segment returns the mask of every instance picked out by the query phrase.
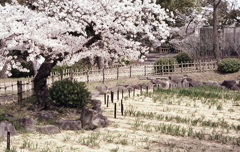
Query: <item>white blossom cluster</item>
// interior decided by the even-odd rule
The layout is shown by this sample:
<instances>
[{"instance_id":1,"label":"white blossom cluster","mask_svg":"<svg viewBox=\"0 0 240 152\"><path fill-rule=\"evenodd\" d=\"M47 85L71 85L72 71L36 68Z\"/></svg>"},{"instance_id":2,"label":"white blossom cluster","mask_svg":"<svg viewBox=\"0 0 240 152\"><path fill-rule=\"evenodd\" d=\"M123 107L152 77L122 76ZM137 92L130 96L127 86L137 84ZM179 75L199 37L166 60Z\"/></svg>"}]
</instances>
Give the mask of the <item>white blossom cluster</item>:
<instances>
[{"instance_id":1,"label":"white blossom cluster","mask_svg":"<svg viewBox=\"0 0 240 152\"><path fill-rule=\"evenodd\" d=\"M62 63L72 64L82 58L89 57L102 56L107 59L119 59L124 58L129 60L134 59L138 59L141 53L147 53L149 48L143 45L140 39L137 39L137 33L153 41L157 39L163 41L169 36L169 28L164 20L172 20L161 7L147 0L135 0L133 1L127 0L62 0L38 0L32 4L38 9L32 10L16 3L10 5L0 6L0 41L1 39L0 55L5 57L9 56L8 51L13 50L29 51L28 61L34 61L37 55L42 55L57 61L59 54L63 54L68 51L68 55L64 56ZM99 39L87 47L83 46L95 35L100 35L102 39ZM91 26L93 35L89 34L86 28ZM75 32L80 35L74 36L68 32ZM16 68L22 69L16 64L10 64Z\"/></svg>"}]
</instances>

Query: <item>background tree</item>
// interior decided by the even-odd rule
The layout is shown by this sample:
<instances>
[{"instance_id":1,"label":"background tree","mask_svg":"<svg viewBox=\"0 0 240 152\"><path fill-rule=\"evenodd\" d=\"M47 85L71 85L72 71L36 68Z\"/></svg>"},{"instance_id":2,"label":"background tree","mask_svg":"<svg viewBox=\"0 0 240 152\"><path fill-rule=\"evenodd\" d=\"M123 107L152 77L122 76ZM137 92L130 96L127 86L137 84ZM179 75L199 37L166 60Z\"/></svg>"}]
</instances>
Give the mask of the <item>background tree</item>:
<instances>
[{"instance_id":1,"label":"background tree","mask_svg":"<svg viewBox=\"0 0 240 152\"><path fill-rule=\"evenodd\" d=\"M40 108L45 108L49 107L48 96L48 89L46 84L46 80L50 73L53 66L66 64L71 65L83 58L89 57L102 56L108 59L138 59L141 53L147 52L149 48L143 45L140 40L135 37L140 33L150 40L154 40L156 37L162 41L168 37L169 33L169 28L165 21L172 20L160 6L146 1L136 0L132 2L127 0L116 0L112 1L98 0L85 0L59 1L55 0L49 1L39 1L33 2L31 9L17 4L1 6L0 16L1 14L0 22L5 24L0 24L0 39L6 41L0 52L5 52L6 55L9 55L8 51L14 49L28 52L27 61L34 61L37 55L42 55L45 59L34 79L34 87L38 100L36 104ZM5 40L11 35L12 39Z\"/></svg>"},{"instance_id":2,"label":"background tree","mask_svg":"<svg viewBox=\"0 0 240 152\"><path fill-rule=\"evenodd\" d=\"M213 5L213 48L215 55L215 59L216 57L217 62L220 62L220 57L219 42L218 26L219 25L218 18L218 8L221 2L221 0L214 0Z\"/></svg>"}]
</instances>

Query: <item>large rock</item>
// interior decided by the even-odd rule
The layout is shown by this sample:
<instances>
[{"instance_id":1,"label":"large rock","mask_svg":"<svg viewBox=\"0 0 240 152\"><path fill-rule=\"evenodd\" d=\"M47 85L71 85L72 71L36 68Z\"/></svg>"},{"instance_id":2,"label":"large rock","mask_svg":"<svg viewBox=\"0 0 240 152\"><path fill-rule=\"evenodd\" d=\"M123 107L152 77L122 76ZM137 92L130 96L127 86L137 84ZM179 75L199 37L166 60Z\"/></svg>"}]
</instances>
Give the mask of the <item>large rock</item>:
<instances>
[{"instance_id":1,"label":"large rock","mask_svg":"<svg viewBox=\"0 0 240 152\"><path fill-rule=\"evenodd\" d=\"M205 82L202 83L205 85L210 85L218 87L220 87L220 83L215 81L209 80Z\"/></svg>"},{"instance_id":2,"label":"large rock","mask_svg":"<svg viewBox=\"0 0 240 152\"><path fill-rule=\"evenodd\" d=\"M57 114L51 111L39 111L41 112L36 112L33 114L34 116L40 118L38 119L47 120L52 119L56 120L57 118Z\"/></svg>"},{"instance_id":3,"label":"large rock","mask_svg":"<svg viewBox=\"0 0 240 152\"><path fill-rule=\"evenodd\" d=\"M150 81L154 84L160 84L161 82L157 79L153 79Z\"/></svg>"},{"instance_id":4,"label":"large rock","mask_svg":"<svg viewBox=\"0 0 240 152\"><path fill-rule=\"evenodd\" d=\"M96 86L97 92L98 90L100 94L102 94L107 93L108 89L108 87L106 86Z\"/></svg>"},{"instance_id":5,"label":"large rock","mask_svg":"<svg viewBox=\"0 0 240 152\"><path fill-rule=\"evenodd\" d=\"M148 89L152 89L154 85L153 84L152 82L147 82L149 83L144 83L139 85L143 88L141 89L147 89L148 86Z\"/></svg>"},{"instance_id":6,"label":"large rock","mask_svg":"<svg viewBox=\"0 0 240 152\"><path fill-rule=\"evenodd\" d=\"M44 134L55 134L60 133L60 130L57 126L53 125L45 125L47 126L42 126L37 128L37 131Z\"/></svg>"},{"instance_id":7,"label":"large rock","mask_svg":"<svg viewBox=\"0 0 240 152\"><path fill-rule=\"evenodd\" d=\"M91 102L91 104L94 108L94 106L98 106L101 107L101 101L96 99L92 99Z\"/></svg>"},{"instance_id":8,"label":"large rock","mask_svg":"<svg viewBox=\"0 0 240 152\"><path fill-rule=\"evenodd\" d=\"M173 75L169 76L169 79L173 82L177 84L182 82L183 78L183 75Z\"/></svg>"},{"instance_id":9,"label":"large rock","mask_svg":"<svg viewBox=\"0 0 240 152\"><path fill-rule=\"evenodd\" d=\"M236 83L236 81L234 80L224 80L222 84L222 86L224 86L229 89L235 85Z\"/></svg>"},{"instance_id":10,"label":"large rock","mask_svg":"<svg viewBox=\"0 0 240 152\"><path fill-rule=\"evenodd\" d=\"M189 88L189 81L186 79L188 78L184 78L181 83L182 83L182 87L187 88Z\"/></svg>"},{"instance_id":11,"label":"large rock","mask_svg":"<svg viewBox=\"0 0 240 152\"><path fill-rule=\"evenodd\" d=\"M1 123L0 121L0 137L6 137L7 136L7 132L10 132L10 136L13 136L17 134L17 132L15 128L10 122L6 121L2 121Z\"/></svg>"},{"instance_id":12,"label":"large rock","mask_svg":"<svg viewBox=\"0 0 240 152\"><path fill-rule=\"evenodd\" d=\"M132 89L136 89L139 90L140 88L140 84L135 85L131 86L134 88Z\"/></svg>"},{"instance_id":13,"label":"large rock","mask_svg":"<svg viewBox=\"0 0 240 152\"><path fill-rule=\"evenodd\" d=\"M169 81L169 88L171 88L182 87L182 83L180 82L176 83L172 81Z\"/></svg>"},{"instance_id":14,"label":"large rock","mask_svg":"<svg viewBox=\"0 0 240 152\"><path fill-rule=\"evenodd\" d=\"M76 121L74 120L61 120L59 121L58 121L60 128L64 130L81 130L82 128L82 126L81 121L77 120Z\"/></svg>"},{"instance_id":15,"label":"large rock","mask_svg":"<svg viewBox=\"0 0 240 152\"><path fill-rule=\"evenodd\" d=\"M90 93L91 99L94 99L100 95L100 92L96 90L92 90L94 91L90 91L92 92Z\"/></svg>"},{"instance_id":16,"label":"large rock","mask_svg":"<svg viewBox=\"0 0 240 152\"><path fill-rule=\"evenodd\" d=\"M117 89L119 88L114 87L110 87L108 90L111 92L117 92Z\"/></svg>"},{"instance_id":17,"label":"large rock","mask_svg":"<svg viewBox=\"0 0 240 152\"><path fill-rule=\"evenodd\" d=\"M202 82L193 80L189 82L189 86L192 87L202 86L204 84Z\"/></svg>"},{"instance_id":18,"label":"large rock","mask_svg":"<svg viewBox=\"0 0 240 152\"><path fill-rule=\"evenodd\" d=\"M129 90L125 87L123 86L118 86L118 87L119 92L123 92L121 91L126 92Z\"/></svg>"},{"instance_id":19,"label":"large rock","mask_svg":"<svg viewBox=\"0 0 240 152\"><path fill-rule=\"evenodd\" d=\"M230 90L232 90L236 91L240 89L239 86L235 85L231 87Z\"/></svg>"},{"instance_id":20,"label":"large rock","mask_svg":"<svg viewBox=\"0 0 240 152\"><path fill-rule=\"evenodd\" d=\"M30 116L26 116L24 117L19 119L19 122L20 126L29 131L36 131L35 126L36 121L31 117Z\"/></svg>"},{"instance_id":21,"label":"large rock","mask_svg":"<svg viewBox=\"0 0 240 152\"><path fill-rule=\"evenodd\" d=\"M101 114L100 110L99 112L99 107L92 107L94 108L86 107L86 106L82 109L82 113L80 118L82 125L83 128L87 129L91 129L91 130L95 129L99 126L106 127L108 124L107 118Z\"/></svg>"},{"instance_id":22,"label":"large rock","mask_svg":"<svg viewBox=\"0 0 240 152\"><path fill-rule=\"evenodd\" d=\"M118 86L128 87L129 85L130 84L126 84L122 83L123 84L118 84Z\"/></svg>"},{"instance_id":23,"label":"large rock","mask_svg":"<svg viewBox=\"0 0 240 152\"><path fill-rule=\"evenodd\" d=\"M161 81L161 87L167 89L168 89L170 85L169 81Z\"/></svg>"}]
</instances>

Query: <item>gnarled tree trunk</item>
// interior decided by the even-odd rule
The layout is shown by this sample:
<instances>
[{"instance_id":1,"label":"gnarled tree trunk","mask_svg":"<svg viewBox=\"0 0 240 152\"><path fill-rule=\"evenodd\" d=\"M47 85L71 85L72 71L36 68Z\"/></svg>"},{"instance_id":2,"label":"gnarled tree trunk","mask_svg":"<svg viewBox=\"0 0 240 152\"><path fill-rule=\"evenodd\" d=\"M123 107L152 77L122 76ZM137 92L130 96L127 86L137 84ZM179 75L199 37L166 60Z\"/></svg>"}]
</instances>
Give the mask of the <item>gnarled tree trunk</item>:
<instances>
[{"instance_id":1,"label":"gnarled tree trunk","mask_svg":"<svg viewBox=\"0 0 240 152\"><path fill-rule=\"evenodd\" d=\"M51 72L51 69L55 66L57 62L56 61L52 62L46 59L40 67L37 74L34 79L34 90L37 97L37 101L35 105L39 110L43 109L47 109L50 108L51 104L53 103L49 97L49 92L47 84L47 79Z\"/></svg>"}]
</instances>

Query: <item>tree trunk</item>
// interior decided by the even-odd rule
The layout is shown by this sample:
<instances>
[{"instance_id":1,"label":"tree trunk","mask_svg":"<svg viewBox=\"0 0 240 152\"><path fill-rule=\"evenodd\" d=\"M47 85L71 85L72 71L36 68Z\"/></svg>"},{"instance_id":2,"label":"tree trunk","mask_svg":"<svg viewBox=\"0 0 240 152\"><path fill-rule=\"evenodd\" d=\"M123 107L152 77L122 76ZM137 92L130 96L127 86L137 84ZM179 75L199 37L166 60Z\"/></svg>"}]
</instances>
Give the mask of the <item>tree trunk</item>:
<instances>
[{"instance_id":1,"label":"tree trunk","mask_svg":"<svg viewBox=\"0 0 240 152\"><path fill-rule=\"evenodd\" d=\"M34 79L34 90L37 97L37 101L35 105L36 105L39 110L43 109L47 109L51 106L52 102L50 98L49 99L49 95L47 83L47 79L51 72L51 69L55 66L57 62L56 61L52 63L49 61L47 61L45 60L38 70L37 74Z\"/></svg>"},{"instance_id":2,"label":"tree trunk","mask_svg":"<svg viewBox=\"0 0 240 152\"><path fill-rule=\"evenodd\" d=\"M7 69L7 65L8 61L5 62L0 74L1 74L0 77L1 78L7 78L7 74L6 73Z\"/></svg>"},{"instance_id":3,"label":"tree trunk","mask_svg":"<svg viewBox=\"0 0 240 152\"><path fill-rule=\"evenodd\" d=\"M219 42L218 27L218 7L221 1L222 0L215 0L213 6L213 48L216 60L218 61L216 62L220 62L220 57Z\"/></svg>"}]
</instances>

